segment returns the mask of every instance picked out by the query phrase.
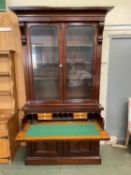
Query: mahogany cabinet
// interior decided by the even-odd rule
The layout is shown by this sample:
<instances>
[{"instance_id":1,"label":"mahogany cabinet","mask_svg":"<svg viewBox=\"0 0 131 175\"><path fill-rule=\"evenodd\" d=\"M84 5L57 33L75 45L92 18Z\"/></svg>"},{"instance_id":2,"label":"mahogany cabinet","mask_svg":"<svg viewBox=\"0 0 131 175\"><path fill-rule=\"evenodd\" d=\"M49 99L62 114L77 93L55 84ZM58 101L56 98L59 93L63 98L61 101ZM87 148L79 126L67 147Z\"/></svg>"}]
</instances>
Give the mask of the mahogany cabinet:
<instances>
[{"instance_id":1,"label":"mahogany cabinet","mask_svg":"<svg viewBox=\"0 0 131 175\"><path fill-rule=\"evenodd\" d=\"M58 121L70 121L75 122L83 120L87 122L95 120L100 127L104 132L104 123L100 113L103 108L99 103L100 76L101 58L101 50L102 46L104 22L106 13L112 8L110 7L99 7L77 8L62 8L40 7L13 7L12 9L18 17L21 31L21 40L23 45L24 57L24 66L26 85L26 99L27 101L23 108L25 115L24 119L22 121L22 130L26 123L37 122L46 122L47 120L51 122ZM109 139L108 135L103 138L102 135L97 139L90 139L71 141L44 141L44 139L40 141L36 140L33 142L28 140L26 148L27 150L26 157L26 164L76 164L97 163L101 162L99 151L99 143L101 139ZM80 114L80 116L75 118L74 115L76 113ZM39 115L43 116L42 121L39 121ZM86 113L85 117L81 117L82 113Z\"/></svg>"}]
</instances>

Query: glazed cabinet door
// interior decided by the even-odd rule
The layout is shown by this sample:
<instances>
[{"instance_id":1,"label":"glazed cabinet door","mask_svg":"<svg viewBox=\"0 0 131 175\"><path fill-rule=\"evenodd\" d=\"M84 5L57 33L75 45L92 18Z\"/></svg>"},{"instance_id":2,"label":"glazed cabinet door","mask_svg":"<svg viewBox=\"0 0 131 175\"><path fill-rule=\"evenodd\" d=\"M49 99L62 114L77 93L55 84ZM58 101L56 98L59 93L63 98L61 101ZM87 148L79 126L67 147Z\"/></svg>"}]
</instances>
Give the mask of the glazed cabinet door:
<instances>
[{"instance_id":1,"label":"glazed cabinet door","mask_svg":"<svg viewBox=\"0 0 131 175\"><path fill-rule=\"evenodd\" d=\"M29 63L28 61L29 79L30 82L27 90L30 95L30 100L49 102L50 101L58 102L63 101L75 101L79 100L84 101L88 100L95 99L94 93L96 89L97 81L96 82L97 77L95 61L96 57L96 37L97 33L96 29L96 25L92 24L84 23L70 23L72 24L64 23L53 23L51 24L30 24L28 27L28 32L27 36L28 40L28 55ZM28 89L31 89L30 92Z\"/></svg>"},{"instance_id":2,"label":"glazed cabinet door","mask_svg":"<svg viewBox=\"0 0 131 175\"><path fill-rule=\"evenodd\" d=\"M93 95L93 64L95 52L94 50L95 45L94 44L95 27L91 25L85 24L72 24L74 23L65 26L65 45L66 51L65 55L66 71L65 69L66 74L65 81L66 86L65 91L66 100L85 100L92 99Z\"/></svg>"},{"instance_id":3,"label":"glazed cabinet door","mask_svg":"<svg viewBox=\"0 0 131 175\"><path fill-rule=\"evenodd\" d=\"M30 25L28 30L29 32L29 36L28 40L29 42L29 46L28 50L30 55L30 60L29 60L31 89L31 99L39 101L58 101L60 98L60 76L59 63L60 65L59 53L60 49L59 48L59 25L53 25L45 24L43 25L39 24L37 25Z\"/></svg>"}]
</instances>

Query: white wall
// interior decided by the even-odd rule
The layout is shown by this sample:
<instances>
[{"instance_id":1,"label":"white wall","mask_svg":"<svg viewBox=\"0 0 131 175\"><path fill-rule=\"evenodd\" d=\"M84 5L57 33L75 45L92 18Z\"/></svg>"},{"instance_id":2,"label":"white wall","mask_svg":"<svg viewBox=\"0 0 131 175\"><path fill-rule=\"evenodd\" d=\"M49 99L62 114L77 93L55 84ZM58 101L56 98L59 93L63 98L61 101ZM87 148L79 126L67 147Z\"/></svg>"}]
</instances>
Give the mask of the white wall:
<instances>
[{"instance_id":1,"label":"white wall","mask_svg":"<svg viewBox=\"0 0 131 175\"><path fill-rule=\"evenodd\" d=\"M11 6L114 6L114 8L107 16L106 20L106 24L126 24L131 24L131 0L45 0L47 1L41 0L26 0L28 1L20 0L7 0L8 5Z\"/></svg>"}]
</instances>

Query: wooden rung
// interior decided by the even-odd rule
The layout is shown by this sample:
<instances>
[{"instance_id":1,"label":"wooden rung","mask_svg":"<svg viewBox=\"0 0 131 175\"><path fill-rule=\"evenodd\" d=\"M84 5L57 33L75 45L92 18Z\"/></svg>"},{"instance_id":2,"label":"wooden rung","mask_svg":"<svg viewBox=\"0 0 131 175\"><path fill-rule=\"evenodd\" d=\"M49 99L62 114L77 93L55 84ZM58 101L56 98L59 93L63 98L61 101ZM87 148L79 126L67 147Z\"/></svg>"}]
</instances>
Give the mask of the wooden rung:
<instances>
[{"instance_id":1,"label":"wooden rung","mask_svg":"<svg viewBox=\"0 0 131 175\"><path fill-rule=\"evenodd\" d=\"M0 91L0 96L11 96L12 95L11 91Z\"/></svg>"},{"instance_id":2,"label":"wooden rung","mask_svg":"<svg viewBox=\"0 0 131 175\"><path fill-rule=\"evenodd\" d=\"M0 77L3 77L8 76L6 77L10 76L10 73L8 72L0 72Z\"/></svg>"},{"instance_id":3,"label":"wooden rung","mask_svg":"<svg viewBox=\"0 0 131 175\"><path fill-rule=\"evenodd\" d=\"M4 159L0 158L0 164L4 164L8 163L6 164L11 163L11 160L9 159Z\"/></svg>"},{"instance_id":4,"label":"wooden rung","mask_svg":"<svg viewBox=\"0 0 131 175\"><path fill-rule=\"evenodd\" d=\"M7 56L11 53L15 53L14 52L13 50L0 50L0 58L4 57L2 56Z\"/></svg>"}]
</instances>

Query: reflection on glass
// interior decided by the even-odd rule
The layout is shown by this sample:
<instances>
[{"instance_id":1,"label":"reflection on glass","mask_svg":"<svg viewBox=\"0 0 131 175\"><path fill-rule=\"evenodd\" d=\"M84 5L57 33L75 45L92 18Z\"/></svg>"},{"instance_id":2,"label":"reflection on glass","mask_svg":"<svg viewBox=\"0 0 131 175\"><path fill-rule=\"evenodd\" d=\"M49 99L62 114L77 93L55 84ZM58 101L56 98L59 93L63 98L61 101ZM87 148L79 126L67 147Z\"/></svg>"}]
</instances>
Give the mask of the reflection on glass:
<instances>
[{"instance_id":1,"label":"reflection on glass","mask_svg":"<svg viewBox=\"0 0 131 175\"><path fill-rule=\"evenodd\" d=\"M34 92L35 100L55 100L59 99L59 78L58 63L59 65L58 56L58 37L57 28L55 27L47 27L41 26L43 27L32 27L31 30L31 40L32 54L33 74L34 88Z\"/></svg>"},{"instance_id":2,"label":"reflection on glass","mask_svg":"<svg viewBox=\"0 0 131 175\"><path fill-rule=\"evenodd\" d=\"M92 69L93 45L93 28L89 26L71 26L67 28L67 34L66 38L67 48L67 99L90 99L92 94Z\"/></svg>"}]
</instances>

